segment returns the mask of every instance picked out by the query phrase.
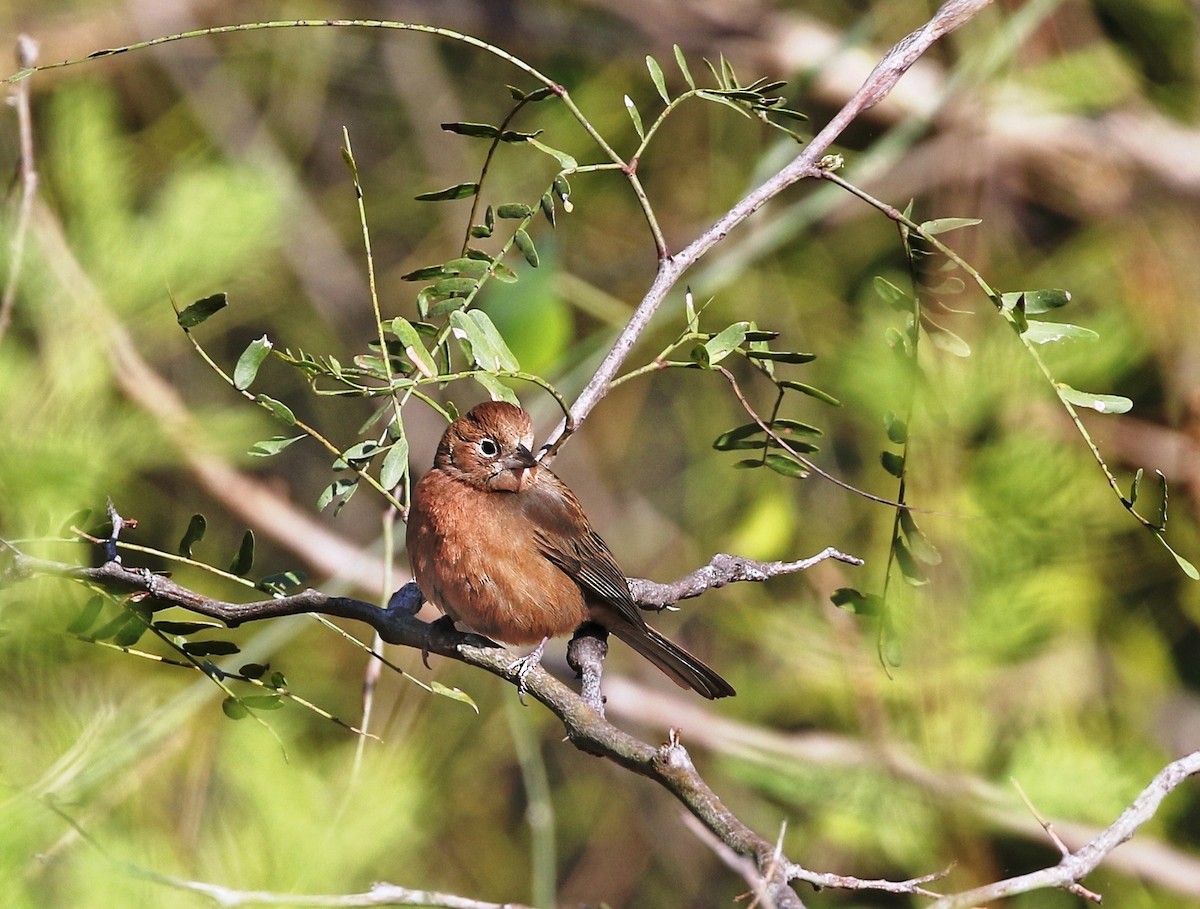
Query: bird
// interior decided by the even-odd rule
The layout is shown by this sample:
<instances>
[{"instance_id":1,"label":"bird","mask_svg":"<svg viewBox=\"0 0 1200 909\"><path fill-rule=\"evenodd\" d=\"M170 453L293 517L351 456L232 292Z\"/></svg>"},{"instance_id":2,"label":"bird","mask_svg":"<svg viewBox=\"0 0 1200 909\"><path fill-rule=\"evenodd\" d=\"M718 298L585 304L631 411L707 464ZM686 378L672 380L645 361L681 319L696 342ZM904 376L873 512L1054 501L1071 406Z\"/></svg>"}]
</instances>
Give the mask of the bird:
<instances>
[{"instance_id":1,"label":"bird","mask_svg":"<svg viewBox=\"0 0 1200 909\"><path fill-rule=\"evenodd\" d=\"M548 639L568 634L585 622L594 622L637 651L681 687L691 688L709 700L734 695L736 690L713 669L648 625L633 600L626 578L604 540L595 532L573 491L533 455L533 423L527 411L506 401L490 401L477 405L449 425L439 443L432 467L412 489L405 540L413 574L422 594L456 624L498 642L513 645L538 644L534 651L511 667L519 667L519 689L523 688L525 674L537 665Z\"/></svg>"}]
</instances>

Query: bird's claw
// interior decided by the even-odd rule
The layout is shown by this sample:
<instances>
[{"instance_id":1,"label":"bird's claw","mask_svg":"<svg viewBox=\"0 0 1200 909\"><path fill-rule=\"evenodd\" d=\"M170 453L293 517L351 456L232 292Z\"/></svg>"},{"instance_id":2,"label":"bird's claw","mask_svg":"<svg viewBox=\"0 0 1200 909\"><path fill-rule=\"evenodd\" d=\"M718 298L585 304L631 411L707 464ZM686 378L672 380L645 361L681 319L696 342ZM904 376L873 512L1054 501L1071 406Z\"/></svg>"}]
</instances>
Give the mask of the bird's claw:
<instances>
[{"instance_id":1,"label":"bird's claw","mask_svg":"<svg viewBox=\"0 0 1200 909\"><path fill-rule=\"evenodd\" d=\"M516 675L518 698L523 707L526 703L524 697L528 690L527 681L533 670L539 666L547 640L545 637L532 652L508 664L507 671Z\"/></svg>"}]
</instances>

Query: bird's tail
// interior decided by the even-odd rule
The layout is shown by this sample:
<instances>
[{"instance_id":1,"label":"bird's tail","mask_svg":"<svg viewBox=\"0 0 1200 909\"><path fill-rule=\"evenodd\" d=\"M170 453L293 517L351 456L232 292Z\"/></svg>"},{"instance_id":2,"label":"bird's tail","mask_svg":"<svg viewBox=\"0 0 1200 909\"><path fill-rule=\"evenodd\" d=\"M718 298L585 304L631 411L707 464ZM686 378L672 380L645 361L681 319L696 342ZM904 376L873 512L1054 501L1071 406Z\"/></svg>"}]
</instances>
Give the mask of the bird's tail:
<instances>
[{"instance_id":1,"label":"bird's tail","mask_svg":"<svg viewBox=\"0 0 1200 909\"><path fill-rule=\"evenodd\" d=\"M733 695L737 692L726 680L703 662L647 625L633 626L625 623L608 629L615 635L651 662L681 687L690 688L709 699L714 699Z\"/></svg>"}]
</instances>

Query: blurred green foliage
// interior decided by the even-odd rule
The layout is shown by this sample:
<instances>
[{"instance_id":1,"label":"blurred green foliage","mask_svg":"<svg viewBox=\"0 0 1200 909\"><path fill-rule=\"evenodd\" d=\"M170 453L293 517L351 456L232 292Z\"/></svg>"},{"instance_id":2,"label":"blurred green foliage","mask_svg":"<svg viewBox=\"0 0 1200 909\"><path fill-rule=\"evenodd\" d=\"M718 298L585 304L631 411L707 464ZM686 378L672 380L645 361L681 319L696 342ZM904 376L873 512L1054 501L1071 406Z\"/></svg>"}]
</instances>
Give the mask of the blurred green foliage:
<instances>
[{"instance_id":1,"label":"blurred green foliage","mask_svg":"<svg viewBox=\"0 0 1200 909\"><path fill-rule=\"evenodd\" d=\"M877 623L831 605L835 587L881 590L893 512L822 481L730 467L743 454L712 451L713 439L747 419L723 380L703 369L654 371L617 388L558 461L628 572L669 581L721 552L794 559L833 545L868 559L865 569L836 568L713 592L656 623L710 660L740 691L710 711L744 726L683 729L712 787L768 839L786 822L785 850L809 869L904 879L957 863L944 888L960 889L1056 861L1009 778L1052 820L1105 826L1170 758L1200 746L1200 595L1161 548L1126 516L1040 376L988 302L969 291L947 301L974 314L939 316L972 347L966 359L924 345L909 433L908 499L943 558L920 589L893 582L890 641L900 665L880 667ZM101 513L107 495L141 524L126 539L171 551L197 510L210 520L195 556L226 567L248 522L228 509L196 456L227 462L311 513L333 459L303 441L266 460L245 452L281 428L231 392L195 356L170 307L225 290L232 305L195 332L226 370L254 337L351 362L375 340L352 183L339 154L343 125L352 139L374 245L383 316L416 319L415 290L401 275L457 256L470 203L417 204L414 195L478 177L482 143L438 130L441 121L497 121L521 75L479 52L418 35L309 29L189 42L38 75L31 84L41 196L9 331L0 343L0 536L54 536L81 507ZM360 763L356 736L294 704L234 723L220 711L225 693L208 679L66 635L88 596L47 580L0 590L0 799L0 904L13 907L206 905L127 867L244 889L344 893L384 880L483 899L677 906L726 904L747 888L679 822L677 805L648 784L572 750L540 707L510 724L507 686L463 668L390 653L407 672L467 690L479 714L384 672ZM912 100L879 107L844 136L845 177L920 218L981 217L984 224L946 237L1001 290L1066 286L1075 297L1065 318L1101 336L1046 353L1061 382L1136 400L1129 417L1084 417L1126 489L1135 469L1162 466L1173 480L1171 542L1195 561L1197 489L1186 457L1197 429L1197 191L1174 171L1107 155L1104 139L1066 140L1122 114L1196 138L1195 9L1181 0L1045 4L1023 43L1002 54L1015 14L994 9L935 50L928 63L958 85L932 120ZM853 485L891 499L897 484L879 465L885 414L907 409L908 372L883 339L904 319L876 294L875 276L910 286L895 227L858 201L801 185L737 230L690 278L708 330L747 320L782 334L775 348L819 354L788 375L834 393L842 409L790 394L780 415L822 427L817 464ZM821 124L855 80L821 82L822 62L789 58L778 27L706 25L688 2L664 22L580 2L497 6L494 13L416 5L428 19L487 38L562 81L597 128L627 153L638 141L621 96L629 94L648 123L661 106L643 58L655 54L674 93L684 90L669 49L682 44L695 73L724 52L743 78L792 79L787 101ZM570 399L653 278L655 249L625 182L601 172L572 178L573 212L530 227L540 267L509 260L521 280L490 287L480 301L525 369L546 375ZM670 246L679 248L796 150L791 140L714 104L692 104L666 124L639 169ZM299 695L351 723L360 716L363 654L315 623L299 618L223 634L243 651L228 663L271 662ZM43 38L42 60L56 60L195 24L64 1L46 9L0 12L0 23ZM789 28L838 29L843 44L876 53L927 16L928 3L750 4ZM356 441L371 404L309 397L301 377L268 359L255 383L346 447ZM1200 898L1109 865L1086 882L1116 906L1200 907ZM555 170L550 157L503 146L489 176L496 200L536 199ZM191 413L185 431L122 385L121 332ZM1197 792L1184 786L1141 833L1198 860ZM586 161L598 160L587 138L553 101L531 106L514 125ZM382 503L364 492L321 525L376 553ZM686 328L682 289L672 296L629 363L643 366ZM285 533L258 528L257 575L309 566ZM416 405L405 414L415 473L426 468L442 424ZM613 717L657 742L673 719L620 704ZM773 404L773 389L734 357L726 361L760 411ZM804 896L812 906L926 905L825 891ZM533 739L550 789L546 800L517 756L521 735ZM544 432L558 416L548 397L518 385ZM613 668L658 687L657 675L614 647ZM537 834L552 816L555 853L534 870ZM205 10L213 23L244 19L240 6L218 2ZM1069 896L1042 892L1013 906L1075 905ZM254 17L294 16L295 5L266 2ZM16 159L12 116L0 135L5 161ZM77 546L35 549L86 561ZM459 405L483 392L452 385ZM350 582L315 576L331 592Z\"/></svg>"}]
</instances>

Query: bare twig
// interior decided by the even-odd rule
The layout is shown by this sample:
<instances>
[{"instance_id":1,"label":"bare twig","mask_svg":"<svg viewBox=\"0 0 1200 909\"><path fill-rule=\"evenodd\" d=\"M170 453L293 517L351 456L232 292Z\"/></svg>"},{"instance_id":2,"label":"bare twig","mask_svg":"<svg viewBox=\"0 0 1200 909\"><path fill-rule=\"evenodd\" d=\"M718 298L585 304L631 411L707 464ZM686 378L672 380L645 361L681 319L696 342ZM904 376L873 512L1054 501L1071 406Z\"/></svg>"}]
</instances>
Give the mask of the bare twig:
<instances>
[{"instance_id":1,"label":"bare twig","mask_svg":"<svg viewBox=\"0 0 1200 909\"><path fill-rule=\"evenodd\" d=\"M10 324L23 266L27 234L38 183L38 174L35 165L32 124L29 100L30 80L25 80L15 86L10 96L10 103L16 107L18 128L20 198L15 224L10 243L8 274L0 300L0 342L2 342ZM23 34L18 37L16 54L19 67L28 68L37 64L38 44L32 37Z\"/></svg>"},{"instance_id":2,"label":"bare twig","mask_svg":"<svg viewBox=\"0 0 1200 909\"><path fill-rule=\"evenodd\" d=\"M1114 823L1078 850L1065 856L1057 865L945 897L932 904L928 909L963 909L987 903L994 900L1040 889L1057 888L1070 889L1095 869L1107 855L1130 838L1139 827L1155 815L1161 802L1187 778L1200 772L1200 751L1196 751L1167 765L1120 815Z\"/></svg>"},{"instance_id":3,"label":"bare twig","mask_svg":"<svg viewBox=\"0 0 1200 909\"><path fill-rule=\"evenodd\" d=\"M883 58L857 92L811 141L807 147L786 166L740 201L679 253L660 259L654 281L594 374L570 408L577 425L581 424L597 403L606 395L613 380L660 306L685 272L735 228L782 191L802 179L821 174L820 160L830 145L859 114L878 103L922 54L938 39L956 29L989 4L992 0L948 0L927 23L897 43ZM566 429L564 422L551 434L550 443L555 444Z\"/></svg>"},{"instance_id":4,"label":"bare twig","mask_svg":"<svg viewBox=\"0 0 1200 909\"><path fill-rule=\"evenodd\" d=\"M773 577L806 570L814 565L831 558L856 566L864 565L863 559L840 552L831 546L810 558L788 562L780 561L764 562L722 553L713 556L708 564L670 584L664 584L644 579L628 579L635 602L644 609L663 610L684 599L699 596L708 590L722 587L729 583L743 581L764 581Z\"/></svg>"}]
</instances>

